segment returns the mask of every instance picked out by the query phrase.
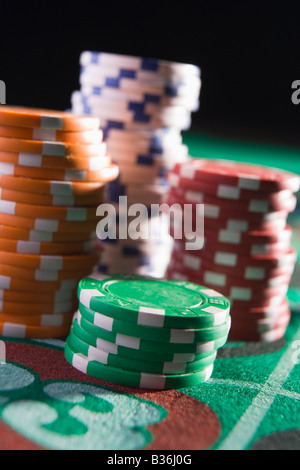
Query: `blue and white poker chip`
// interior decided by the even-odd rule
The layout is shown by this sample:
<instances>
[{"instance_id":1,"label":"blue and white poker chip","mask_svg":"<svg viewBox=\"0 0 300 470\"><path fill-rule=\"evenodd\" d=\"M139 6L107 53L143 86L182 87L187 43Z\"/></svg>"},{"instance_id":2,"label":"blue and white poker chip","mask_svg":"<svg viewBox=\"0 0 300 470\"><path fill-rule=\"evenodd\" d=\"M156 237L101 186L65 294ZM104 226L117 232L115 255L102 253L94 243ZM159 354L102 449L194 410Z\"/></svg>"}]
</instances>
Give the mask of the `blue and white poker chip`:
<instances>
[{"instance_id":1,"label":"blue and white poker chip","mask_svg":"<svg viewBox=\"0 0 300 470\"><path fill-rule=\"evenodd\" d=\"M141 57L117 54L113 53L89 51L82 51L80 58L80 63L83 67L92 64L107 66L116 66L126 68L132 71L141 71L152 72L160 75L164 75L168 73L174 73L193 76L200 77L201 73L201 69L195 65L152 58Z\"/></svg>"}]
</instances>

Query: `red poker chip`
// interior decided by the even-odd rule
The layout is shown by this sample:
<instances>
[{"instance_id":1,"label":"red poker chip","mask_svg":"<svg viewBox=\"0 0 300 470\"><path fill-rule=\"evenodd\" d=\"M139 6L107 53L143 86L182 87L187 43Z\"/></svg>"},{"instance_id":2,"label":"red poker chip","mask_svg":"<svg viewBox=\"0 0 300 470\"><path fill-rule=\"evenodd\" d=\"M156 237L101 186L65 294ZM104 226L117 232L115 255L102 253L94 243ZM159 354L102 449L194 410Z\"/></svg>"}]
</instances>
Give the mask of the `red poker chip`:
<instances>
[{"instance_id":1,"label":"red poker chip","mask_svg":"<svg viewBox=\"0 0 300 470\"><path fill-rule=\"evenodd\" d=\"M278 308L283 302L286 298L286 295L282 295L282 293L278 293L278 294L272 296L268 298L262 298L247 302L247 305L244 301L236 300L238 299L232 300L231 301L231 308L237 308L243 310L245 307L252 310L253 309L269 309Z\"/></svg>"},{"instance_id":2,"label":"red poker chip","mask_svg":"<svg viewBox=\"0 0 300 470\"><path fill-rule=\"evenodd\" d=\"M191 250L187 252L199 257L216 266L240 267L243 266L262 266L269 270L278 269L295 264L297 258L297 254L293 248L289 247L285 252L276 254L249 256L234 254L233 255L225 252L219 251L210 252L202 250ZM177 244L180 241L176 241ZM184 242L182 246L185 246Z\"/></svg>"},{"instance_id":3,"label":"red poker chip","mask_svg":"<svg viewBox=\"0 0 300 470\"><path fill-rule=\"evenodd\" d=\"M231 301L238 301L245 304L247 303L251 304L267 301L274 297L280 296L284 297L287 293L289 284L289 280L275 288L267 288L263 285L259 288L246 286L236 285L232 283L222 287L211 284L205 283L202 276L188 276L180 271L176 271L171 268L169 268L166 275L170 279L182 280L206 286L215 290L217 289L220 293Z\"/></svg>"},{"instance_id":4,"label":"red poker chip","mask_svg":"<svg viewBox=\"0 0 300 470\"><path fill-rule=\"evenodd\" d=\"M267 319L273 320L290 311L288 303L284 298L279 306L274 306L270 307L250 308L246 307L242 309L234 306L231 307L231 316L235 322L243 321L245 322L248 318L251 321L269 320Z\"/></svg>"},{"instance_id":5,"label":"red poker chip","mask_svg":"<svg viewBox=\"0 0 300 470\"><path fill-rule=\"evenodd\" d=\"M170 187L169 196L186 204L200 204L217 205L223 208L228 208L247 213L263 213L279 211L286 211L290 212L295 209L297 202L296 197L288 190L283 191L285 197L280 197L275 201L270 202L268 199L257 199L254 195L246 201L242 200L235 200L215 197L204 192L187 190L179 187L175 188Z\"/></svg>"},{"instance_id":6,"label":"red poker chip","mask_svg":"<svg viewBox=\"0 0 300 470\"><path fill-rule=\"evenodd\" d=\"M280 300L272 305L263 305L261 304L253 306L249 305L250 306L245 308L247 309L241 309L238 307L242 306L237 303L239 302L235 302L231 305L231 309L237 311L243 312L244 310L249 313L255 315L261 315L265 317L269 316L273 317L276 313L276 312L280 312L286 309L289 309L289 305L288 301L286 297L281 297Z\"/></svg>"},{"instance_id":7,"label":"red poker chip","mask_svg":"<svg viewBox=\"0 0 300 470\"><path fill-rule=\"evenodd\" d=\"M265 244L291 242L292 234L291 226L287 225L281 230L276 229L270 230L249 230L244 232L232 230L218 226L214 228L205 219L204 226L201 225L197 227L196 221L191 221L190 217L186 219L187 224L184 224L185 218L182 218L182 233L185 234L187 230L192 229L195 234L198 228L199 234L204 233L205 236L220 243L229 243L233 245L245 244ZM180 227L180 222L181 220L178 216L178 223L175 222L175 226ZM174 221L171 220L173 227L174 225Z\"/></svg>"},{"instance_id":8,"label":"red poker chip","mask_svg":"<svg viewBox=\"0 0 300 470\"><path fill-rule=\"evenodd\" d=\"M261 244L286 243L290 244L292 237L292 231L291 227L287 225L284 230L280 231L262 231L254 230L246 232L236 232L232 230L221 229L219 230L213 230L209 228L204 227L204 235L210 239L213 239L220 243L229 243L233 245L233 246L241 244Z\"/></svg>"},{"instance_id":9,"label":"red poker chip","mask_svg":"<svg viewBox=\"0 0 300 470\"><path fill-rule=\"evenodd\" d=\"M176 164L173 171L182 177L188 178L193 181L201 181L236 185L240 188L256 191L278 191L284 189L288 189L296 193L300 188L300 179L298 175L281 169L252 164L237 162L225 160L202 159L193 159L187 162Z\"/></svg>"},{"instance_id":10,"label":"red poker chip","mask_svg":"<svg viewBox=\"0 0 300 470\"><path fill-rule=\"evenodd\" d=\"M259 331L260 333L264 333L277 328L283 327L287 328L290 322L291 318L291 314L290 310L285 311L287 312L280 314L273 322L271 318L260 320L258 323Z\"/></svg>"},{"instance_id":11,"label":"red poker chip","mask_svg":"<svg viewBox=\"0 0 300 470\"><path fill-rule=\"evenodd\" d=\"M218 291L224 295L224 296L228 297L231 303L231 309L236 308L243 310L246 309L254 309L258 311L265 311L269 309L277 308L281 306L286 296L286 293L288 286L285 286L279 289L265 289L261 292L257 292L258 295L253 294L253 292L249 292L252 294L248 299L240 299L232 298L229 292L225 293L223 289L218 288ZM197 284L201 284L201 281L197 278L187 275L177 271L174 271L169 268L167 271L166 276L167 279L173 279L186 281L193 282ZM206 286L215 290L216 290L215 286Z\"/></svg>"},{"instance_id":12,"label":"red poker chip","mask_svg":"<svg viewBox=\"0 0 300 470\"><path fill-rule=\"evenodd\" d=\"M265 332L282 326L287 326L290 320L291 315L290 311L287 307L285 310L280 311L276 317L272 318L257 318L245 315L243 316L242 311L239 315L236 311L231 313L231 326L238 327L242 329L246 329L250 330L253 329L257 329L261 332Z\"/></svg>"},{"instance_id":13,"label":"red poker chip","mask_svg":"<svg viewBox=\"0 0 300 470\"><path fill-rule=\"evenodd\" d=\"M230 292L231 287L244 288L248 288L252 290L257 290L257 292L261 292L267 289L267 290L280 289L284 285L289 283L291 279L291 273L273 278L269 278L263 281L247 280L231 277L225 274L220 274L209 271L205 271L193 272L184 267L172 259L168 267L168 273L177 275L181 274L187 277L190 282L193 278L198 284L210 286L216 290Z\"/></svg>"},{"instance_id":14,"label":"red poker chip","mask_svg":"<svg viewBox=\"0 0 300 470\"><path fill-rule=\"evenodd\" d=\"M289 310L286 310L279 315L276 319L272 319L252 320L248 318L242 319L238 318L233 314L231 317L231 328L233 332L237 331L240 333L258 333L260 334L280 328L287 328L291 318L291 314Z\"/></svg>"},{"instance_id":15,"label":"red poker chip","mask_svg":"<svg viewBox=\"0 0 300 470\"><path fill-rule=\"evenodd\" d=\"M222 251L227 253L231 253L240 255L251 256L273 254L277 255L278 254L286 253L290 245L289 243L260 244L248 244L234 245L226 243L220 243L208 237L204 237L203 251L206 252Z\"/></svg>"},{"instance_id":16,"label":"red poker chip","mask_svg":"<svg viewBox=\"0 0 300 470\"><path fill-rule=\"evenodd\" d=\"M204 249L208 251L212 249L211 246L217 246L218 250L225 251L231 253L237 253L242 255L251 256L263 255L272 254L277 254L286 253L290 245L289 243L260 244L248 244L250 245L244 244L240 245L235 249L229 244L221 243L217 245L214 244L214 241L207 238L204 247Z\"/></svg>"},{"instance_id":17,"label":"red poker chip","mask_svg":"<svg viewBox=\"0 0 300 470\"><path fill-rule=\"evenodd\" d=\"M288 302L286 298L287 297L283 297L278 305L242 308L241 304L232 303L231 310L232 322L237 326L256 324L265 325L265 330L270 329L270 324L273 328L277 321L277 325L279 326L280 322L285 320L286 316L290 314L290 310Z\"/></svg>"},{"instance_id":18,"label":"red poker chip","mask_svg":"<svg viewBox=\"0 0 300 470\"><path fill-rule=\"evenodd\" d=\"M275 288L283 283L290 282L292 274L292 270L285 272L273 277L269 276L263 280L252 280L246 279L225 273L216 272L211 269L204 267L198 271L188 268L173 258L169 264L168 268L168 272L181 273L182 275L199 279L198 283L202 282L205 285L215 286L215 290L229 287L232 285L243 287L255 288L259 289L264 288Z\"/></svg>"},{"instance_id":19,"label":"red poker chip","mask_svg":"<svg viewBox=\"0 0 300 470\"><path fill-rule=\"evenodd\" d=\"M199 180L192 180L189 178L179 175L179 172L175 173L174 170L168 172L167 179L171 187L171 191L185 192L187 196L190 200L198 200L198 193L203 193L220 199L224 199L229 202L240 201L248 201L252 199L268 201L272 205L276 206L283 199L287 198L296 191L292 191L291 189L285 189L270 191L255 191L241 188L236 184L227 184L221 181L216 182L208 181L203 179Z\"/></svg>"},{"instance_id":20,"label":"red poker chip","mask_svg":"<svg viewBox=\"0 0 300 470\"><path fill-rule=\"evenodd\" d=\"M285 336L287 326L282 327L278 327L272 330L263 333L258 331L250 331L246 329L242 329L238 327L233 327L230 331L228 337L228 341L236 341L259 342L272 342L277 341L281 339Z\"/></svg>"},{"instance_id":21,"label":"red poker chip","mask_svg":"<svg viewBox=\"0 0 300 470\"><path fill-rule=\"evenodd\" d=\"M246 217L244 213L226 212L228 213L216 211L210 207L204 205L204 212L202 208L201 212L197 214L194 212L194 208L191 209L186 206L180 205L181 213L177 212L173 215L173 202L168 199L166 201L170 208L170 217L171 227L179 229L183 234L187 231L200 232L206 229L215 230L225 229L233 231L243 232L254 231L281 231L285 228L287 219L287 213L280 212L265 214L257 214L257 218L253 213L250 217Z\"/></svg>"},{"instance_id":22,"label":"red poker chip","mask_svg":"<svg viewBox=\"0 0 300 470\"><path fill-rule=\"evenodd\" d=\"M173 266L173 262L179 262L181 266L182 271L188 275L193 275L200 271L212 271L217 274L224 274L234 278L239 278L251 281L263 281L267 279L285 275L291 275L294 269L294 262L280 268L274 269L266 268L263 264L255 266L248 265L236 266L224 266L216 265L212 262L200 257L198 253L194 255L193 252L188 252L178 249L176 243L172 252L172 258L170 266Z\"/></svg>"},{"instance_id":23,"label":"red poker chip","mask_svg":"<svg viewBox=\"0 0 300 470\"><path fill-rule=\"evenodd\" d=\"M261 260L263 264L267 265L269 259L280 259L284 260L284 256L287 256L286 261L290 264L295 263L296 259L296 256L289 242L262 244L264 243L242 243L238 245L226 243L222 243L208 236L196 235L191 233L186 235L183 239L174 238L173 246L175 251L190 255L194 257L205 258L212 258L217 252L231 253L235 254L234 259L242 257L243 262L248 259L252 261ZM195 245L197 240L200 244ZM294 254L291 254L291 249ZM282 263L286 265L287 263Z\"/></svg>"},{"instance_id":24,"label":"red poker chip","mask_svg":"<svg viewBox=\"0 0 300 470\"><path fill-rule=\"evenodd\" d=\"M274 232L282 232L286 225L286 218L282 218L271 222L259 224L249 222L244 220L239 220L230 218L228 219L219 219L215 220L211 219L204 219L204 224L199 221L198 226L195 227L189 222L185 225L178 220L175 223L171 218L169 226L169 232L172 237L178 240L186 241L185 232L186 231L190 232L192 230L198 236L200 236L207 231L223 230L241 233L248 233L249 231Z\"/></svg>"},{"instance_id":25,"label":"red poker chip","mask_svg":"<svg viewBox=\"0 0 300 470\"><path fill-rule=\"evenodd\" d=\"M276 211L264 213L253 213L240 210L236 210L234 206L227 206L223 204L212 204L204 203L204 218L209 220L230 219L243 220L254 224L258 227L262 224L271 222L283 218L287 218L289 210ZM187 202L183 199L176 199L173 195L169 194L164 198L164 202L170 206L174 204L179 204L182 209L189 203L193 208L192 213L193 221L195 224L195 217L201 217L202 213L196 212L196 203Z\"/></svg>"},{"instance_id":26,"label":"red poker chip","mask_svg":"<svg viewBox=\"0 0 300 470\"><path fill-rule=\"evenodd\" d=\"M228 339L230 341L236 341L259 342L271 342L278 341L283 338L286 332L286 327L280 327L270 331L266 332L267 333L252 332L245 330L241 330L235 327L229 332Z\"/></svg>"}]
</instances>

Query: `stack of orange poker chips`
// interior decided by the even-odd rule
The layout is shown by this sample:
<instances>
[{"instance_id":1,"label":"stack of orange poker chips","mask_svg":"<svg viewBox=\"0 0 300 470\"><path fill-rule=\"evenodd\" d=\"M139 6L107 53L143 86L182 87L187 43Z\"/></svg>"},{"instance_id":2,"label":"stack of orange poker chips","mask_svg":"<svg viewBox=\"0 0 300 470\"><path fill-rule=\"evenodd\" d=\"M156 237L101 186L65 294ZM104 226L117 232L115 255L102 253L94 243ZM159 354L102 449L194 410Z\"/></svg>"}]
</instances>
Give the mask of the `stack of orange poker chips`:
<instances>
[{"instance_id":1,"label":"stack of orange poker chips","mask_svg":"<svg viewBox=\"0 0 300 470\"><path fill-rule=\"evenodd\" d=\"M118 177L118 167L112 163L106 149L98 119L90 116L75 116L71 113L39 109L0 106L0 321L0 335L12 337L33 338L66 337L69 331L73 313L77 306L76 292L78 281L89 274L98 266L101 253L96 242L97 208L105 199L106 184Z\"/></svg>"}]
</instances>

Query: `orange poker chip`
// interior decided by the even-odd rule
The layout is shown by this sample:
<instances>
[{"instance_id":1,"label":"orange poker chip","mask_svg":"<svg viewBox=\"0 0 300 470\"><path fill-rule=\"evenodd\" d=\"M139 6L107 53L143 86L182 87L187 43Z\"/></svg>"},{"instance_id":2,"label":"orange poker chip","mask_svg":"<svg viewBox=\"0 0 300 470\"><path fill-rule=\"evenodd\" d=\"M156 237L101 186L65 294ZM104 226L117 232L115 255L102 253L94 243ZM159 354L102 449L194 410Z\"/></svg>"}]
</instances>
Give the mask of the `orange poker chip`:
<instances>
[{"instance_id":1,"label":"orange poker chip","mask_svg":"<svg viewBox=\"0 0 300 470\"><path fill-rule=\"evenodd\" d=\"M0 136L2 137L29 140L43 141L64 142L69 143L92 144L98 144L102 142L103 138L103 132L101 129L89 131L75 132L77 131L69 132L61 131L53 129L46 129L25 127L21 127L0 125Z\"/></svg>"},{"instance_id":2,"label":"orange poker chip","mask_svg":"<svg viewBox=\"0 0 300 470\"><path fill-rule=\"evenodd\" d=\"M17 152L42 155L46 155L55 157L68 157L66 156L81 157L104 156L106 152L107 146L105 142L101 142L100 144L80 145L80 143L54 142L32 140L16 139L12 139L4 137L0 137L0 150L8 152Z\"/></svg>"},{"instance_id":3,"label":"orange poker chip","mask_svg":"<svg viewBox=\"0 0 300 470\"><path fill-rule=\"evenodd\" d=\"M71 222L96 221L98 220L96 214L97 206L85 208L86 207L65 207L45 206L25 204L12 201L2 200L0 198L0 212L5 214L23 217L47 219L53 219L67 221Z\"/></svg>"},{"instance_id":4,"label":"orange poker chip","mask_svg":"<svg viewBox=\"0 0 300 470\"><path fill-rule=\"evenodd\" d=\"M112 164L98 171L93 171L70 169L65 170L36 168L28 166L23 166L0 162L0 174L18 176L37 179L82 182L98 182L107 183L116 179L119 173L119 169L116 164Z\"/></svg>"},{"instance_id":5,"label":"orange poker chip","mask_svg":"<svg viewBox=\"0 0 300 470\"><path fill-rule=\"evenodd\" d=\"M0 312L10 314L15 314L19 316L25 315L40 314L49 314L47 315L55 314L59 314L68 313L75 310L78 306L78 300L76 298L65 301L54 303L24 303L10 302L2 301L1 304Z\"/></svg>"},{"instance_id":6,"label":"orange poker chip","mask_svg":"<svg viewBox=\"0 0 300 470\"><path fill-rule=\"evenodd\" d=\"M92 239L85 242L63 243L56 243L38 242L24 241L20 240L18 241L14 240L2 239L0 237L0 251L6 251L20 254L51 255L73 255L77 254L90 253L95 247L95 243Z\"/></svg>"},{"instance_id":7,"label":"orange poker chip","mask_svg":"<svg viewBox=\"0 0 300 470\"><path fill-rule=\"evenodd\" d=\"M54 282L50 281L28 281L7 276L0 276L0 289L10 289L14 291L29 292L33 293L37 292L48 292L48 293L56 291L67 291L71 289L76 289L77 286L80 279L75 278L71 280L66 280Z\"/></svg>"},{"instance_id":8,"label":"orange poker chip","mask_svg":"<svg viewBox=\"0 0 300 470\"><path fill-rule=\"evenodd\" d=\"M53 195L38 193L34 193L22 191L17 191L9 189L3 188L2 189L0 185L0 200L14 201L14 202L33 205L54 206L84 207L95 206L103 203L106 201L105 196L105 187L100 188L99 190L92 195L83 196L67 196Z\"/></svg>"},{"instance_id":9,"label":"orange poker chip","mask_svg":"<svg viewBox=\"0 0 300 470\"><path fill-rule=\"evenodd\" d=\"M105 181L99 182L83 182L61 181L50 181L46 179L35 179L28 177L15 176L2 174L0 177L0 187L3 188L17 191L44 194L55 196L71 196L75 197L84 196L97 197L99 191L104 191L106 182Z\"/></svg>"},{"instance_id":10,"label":"orange poker chip","mask_svg":"<svg viewBox=\"0 0 300 470\"><path fill-rule=\"evenodd\" d=\"M83 158L70 156L64 157L52 156L48 156L36 154L29 154L19 153L12 151L1 151L0 147L0 162L23 166L27 166L35 168L67 170L70 169L76 170L99 171L108 167L111 163L111 159L108 155L94 156L90 156Z\"/></svg>"},{"instance_id":11,"label":"orange poker chip","mask_svg":"<svg viewBox=\"0 0 300 470\"><path fill-rule=\"evenodd\" d=\"M82 254L63 256L49 256L29 254L23 254L10 252L0 251L0 259L3 264L22 267L29 269L58 270L75 270L88 268L89 270L93 266L98 264L102 252L98 250L88 254ZM52 289L55 290L59 290L59 287ZM4 287L0 287L0 289Z\"/></svg>"},{"instance_id":12,"label":"orange poker chip","mask_svg":"<svg viewBox=\"0 0 300 470\"><path fill-rule=\"evenodd\" d=\"M7 302L28 303L53 303L72 299L77 292L77 288L67 290L62 290L50 292L38 292L40 291L32 292L15 291L4 289L0 290L0 295L1 299Z\"/></svg>"},{"instance_id":13,"label":"orange poker chip","mask_svg":"<svg viewBox=\"0 0 300 470\"><path fill-rule=\"evenodd\" d=\"M2 336L27 339L36 339L59 338L64 338L68 336L70 329L70 325L58 326L29 326L25 324L11 323L0 322L0 335Z\"/></svg>"},{"instance_id":14,"label":"orange poker chip","mask_svg":"<svg viewBox=\"0 0 300 470\"><path fill-rule=\"evenodd\" d=\"M100 144L80 145L80 143L51 142L45 141L40 141L17 139L12 138L0 137L0 150L10 152L36 154L48 156L65 157L69 156L78 157L104 156L106 152L107 146L105 142L101 142Z\"/></svg>"},{"instance_id":15,"label":"orange poker chip","mask_svg":"<svg viewBox=\"0 0 300 470\"><path fill-rule=\"evenodd\" d=\"M86 269L80 268L77 270L44 270L40 269L34 270L10 265L0 264L0 275L8 276L14 278L27 280L42 281L55 281L53 282L64 280L78 278L78 279L86 277L88 273L89 274L96 269L96 266L92 266L90 269Z\"/></svg>"},{"instance_id":16,"label":"orange poker chip","mask_svg":"<svg viewBox=\"0 0 300 470\"><path fill-rule=\"evenodd\" d=\"M25 315L21 316L10 314L6 314L0 313L0 323L4 323L17 324L22 325L40 327L58 327L65 326L70 327L74 313L70 313L47 315Z\"/></svg>"},{"instance_id":17,"label":"orange poker chip","mask_svg":"<svg viewBox=\"0 0 300 470\"><path fill-rule=\"evenodd\" d=\"M13 227L0 224L0 238L15 240L33 241L46 242L80 242L95 239L96 235L95 231L89 232L67 233L39 231L23 229L18 227Z\"/></svg>"},{"instance_id":18,"label":"orange poker chip","mask_svg":"<svg viewBox=\"0 0 300 470\"><path fill-rule=\"evenodd\" d=\"M44 219L13 216L15 215L4 214L0 212L0 224L7 225L15 227L19 227L31 230L68 233L78 232L95 231L96 229L96 221L84 221L86 222L78 221L67 221L52 219ZM100 216L98 220L102 219Z\"/></svg>"},{"instance_id":19,"label":"orange poker chip","mask_svg":"<svg viewBox=\"0 0 300 470\"><path fill-rule=\"evenodd\" d=\"M79 115L75 116L74 114L66 112L53 110L42 109L21 107L7 106L2 105L0 109L0 124L5 125L36 128L61 130L66 131L87 131L98 130L100 126L100 122L98 118L89 116Z\"/></svg>"},{"instance_id":20,"label":"orange poker chip","mask_svg":"<svg viewBox=\"0 0 300 470\"><path fill-rule=\"evenodd\" d=\"M77 286L80 279L75 278L71 280L66 280L54 282L50 281L28 281L7 276L0 276L0 289L10 289L14 291L31 292L31 293L40 292L46 292L63 291L72 289L76 289Z\"/></svg>"}]
</instances>

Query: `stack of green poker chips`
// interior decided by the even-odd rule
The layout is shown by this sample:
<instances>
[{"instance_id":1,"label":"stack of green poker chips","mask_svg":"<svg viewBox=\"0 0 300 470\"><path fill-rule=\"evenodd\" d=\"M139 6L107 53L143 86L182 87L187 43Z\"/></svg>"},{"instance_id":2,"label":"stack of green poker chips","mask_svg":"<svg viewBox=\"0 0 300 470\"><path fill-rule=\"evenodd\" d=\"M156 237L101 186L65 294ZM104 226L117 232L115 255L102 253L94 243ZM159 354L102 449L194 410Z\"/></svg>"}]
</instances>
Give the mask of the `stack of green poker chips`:
<instances>
[{"instance_id":1,"label":"stack of green poker chips","mask_svg":"<svg viewBox=\"0 0 300 470\"><path fill-rule=\"evenodd\" d=\"M74 316L73 324L65 348L65 356L68 362L85 374L116 384L139 388L160 390L196 385L208 380L211 376L218 349L226 343L231 322L229 301L219 293L211 289L192 283L182 281L150 279L134 275L115 275L102 280L87 278L80 281L78 288L79 309Z\"/></svg>"}]
</instances>

